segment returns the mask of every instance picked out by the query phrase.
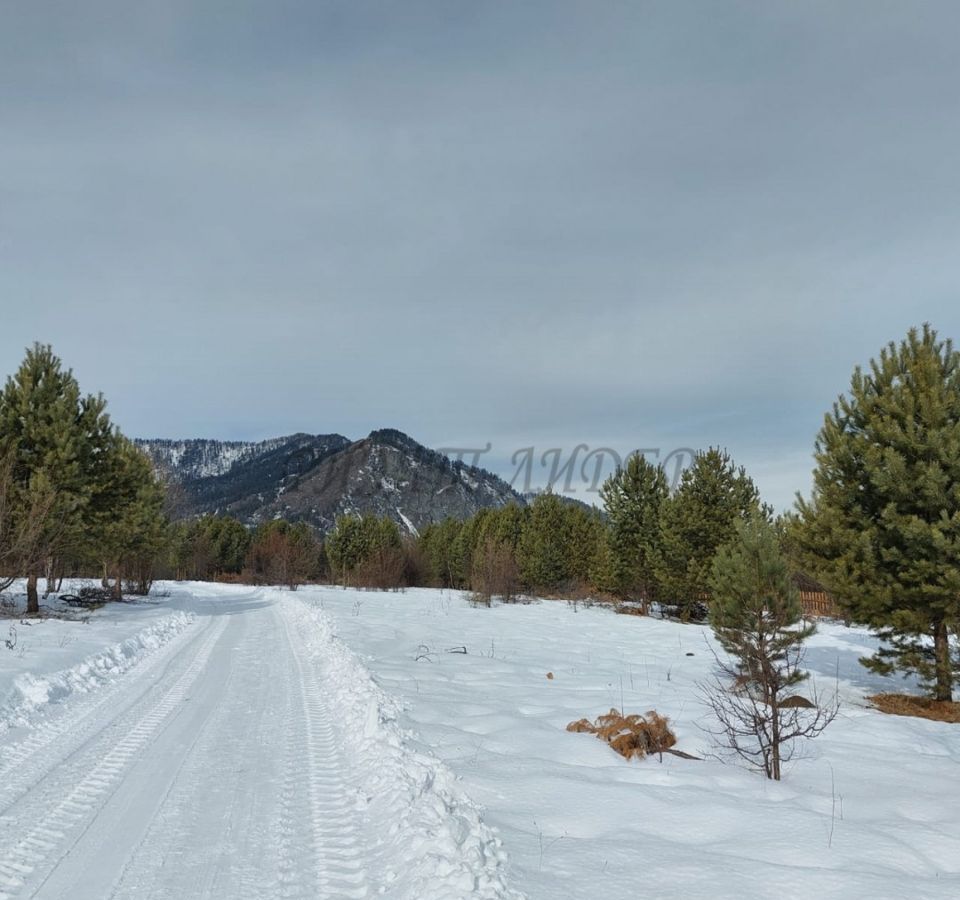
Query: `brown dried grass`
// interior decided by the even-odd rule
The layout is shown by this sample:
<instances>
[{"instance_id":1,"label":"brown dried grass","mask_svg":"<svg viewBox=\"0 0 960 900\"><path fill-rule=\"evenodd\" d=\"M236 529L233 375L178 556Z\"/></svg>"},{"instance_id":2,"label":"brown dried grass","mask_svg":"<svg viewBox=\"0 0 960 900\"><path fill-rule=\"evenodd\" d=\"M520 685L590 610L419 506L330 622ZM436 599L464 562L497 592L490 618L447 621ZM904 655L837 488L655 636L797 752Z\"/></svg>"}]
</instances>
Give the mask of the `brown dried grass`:
<instances>
[{"instance_id":1,"label":"brown dried grass","mask_svg":"<svg viewBox=\"0 0 960 900\"><path fill-rule=\"evenodd\" d=\"M615 613L622 615L643 616L647 615L646 610L640 605L617 603L615 606Z\"/></svg>"},{"instance_id":2,"label":"brown dried grass","mask_svg":"<svg viewBox=\"0 0 960 900\"><path fill-rule=\"evenodd\" d=\"M567 724L566 731L577 733L589 733L596 734L597 728L586 717Z\"/></svg>"},{"instance_id":3,"label":"brown dried grass","mask_svg":"<svg viewBox=\"0 0 960 900\"><path fill-rule=\"evenodd\" d=\"M242 573L227 573L225 572L214 575L214 581L218 583L229 584L235 585L249 583Z\"/></svg>"},{"instance_id":4,"label":"brown dried grass","mask_svg":"<svg viewBox=\"0 0 960 900\"><path fill-rule=\"evenodd\" d=\"M952 701L939 701L924 697L912 695L892 693L881 693L867 698L875 708L884 713L894 715L918 717L941 722L960 724L960 702Z\"/></svg>"},{"instance_id":5,"label":"brown dried grass","mask_svg":"<svg viewBox=\"0 0 960 900\"><path fill-rule=\"evenodd\" d=\"M782 708L800 708L811 709L816 708L814 703L807 698L797 695L792 695L783 699L779 705Z\"/></svg>"},{"instance_id":6,"label":"brown dried grass","mask_svg":"<svg viewBox=\"0 0 960 900\"><path fill-rule=\"evenodd\" d=\"M579 733L592 733L598 738L605 741L618 753L626 759L642 758L651 753L661 753L672 747L676 742L676 737L670 728L668 718L660 715L655 711L649 711L643 715L634 715L624 716L614 708L598 717L592 722L584 718L570 723L567 727L568 731Z\"/></svg>"}]
</instances>

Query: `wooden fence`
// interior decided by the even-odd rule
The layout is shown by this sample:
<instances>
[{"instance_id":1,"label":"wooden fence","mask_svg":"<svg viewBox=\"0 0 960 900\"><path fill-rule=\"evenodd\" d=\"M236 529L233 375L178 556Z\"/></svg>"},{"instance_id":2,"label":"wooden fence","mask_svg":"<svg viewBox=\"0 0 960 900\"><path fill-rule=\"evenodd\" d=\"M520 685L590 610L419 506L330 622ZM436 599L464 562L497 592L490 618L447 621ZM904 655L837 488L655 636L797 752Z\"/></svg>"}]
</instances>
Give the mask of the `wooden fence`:
<instances>
[{"instance_id":1,"label":"wooden fence","mask_svg":"<svg viewBox=\"0 0 960 900\"><path fill-rule=\"evenodd\" d=\"M830 595L823 591L808 591L800 590L801 603L805 615L809 617L841 617L841 612Z\"/></svg>"}]
</instances>

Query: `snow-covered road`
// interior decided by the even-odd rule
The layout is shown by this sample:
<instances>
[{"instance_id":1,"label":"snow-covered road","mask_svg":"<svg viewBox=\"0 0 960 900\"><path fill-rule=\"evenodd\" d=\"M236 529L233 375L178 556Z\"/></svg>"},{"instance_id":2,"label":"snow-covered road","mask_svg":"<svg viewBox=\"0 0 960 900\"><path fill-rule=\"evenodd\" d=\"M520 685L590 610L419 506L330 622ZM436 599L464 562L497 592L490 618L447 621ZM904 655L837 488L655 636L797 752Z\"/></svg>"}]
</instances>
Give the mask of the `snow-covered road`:
<instances>
[{"instance_id":1,"label":"snow-covered road","mask_svg":"<svg viewBox=\"0 0 960 900\"><path fill-rule=\"evenodd\" d=\"M334 639L319 611L279 591L242 589L192 598L193 623L108 686L74 698L5 747L0 763L0 896L100 900L108 898L350 898L383 894L398 897L511 896L502 882L499 844L441 764L406 750L383 696L347 650Z\"/></svg>"}]
</instances>

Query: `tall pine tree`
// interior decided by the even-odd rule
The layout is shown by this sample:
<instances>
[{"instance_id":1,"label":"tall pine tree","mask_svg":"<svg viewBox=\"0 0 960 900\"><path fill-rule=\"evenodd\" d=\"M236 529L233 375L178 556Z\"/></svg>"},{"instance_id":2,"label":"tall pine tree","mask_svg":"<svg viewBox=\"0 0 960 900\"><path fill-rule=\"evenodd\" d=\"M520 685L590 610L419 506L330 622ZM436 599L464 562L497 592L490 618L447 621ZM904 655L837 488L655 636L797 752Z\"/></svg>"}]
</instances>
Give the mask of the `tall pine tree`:
<instances>
[{"instance_id":1,"label":"tall pine tree","mask_svg":"<svg viewBox=\"0 0 960 900\"><path fill-rule=\"evenodd\" d=\"M697 454L691 466L684 471L676 491L661 504L659 541L654 567L663 600L679 605L683 618L690 617L698 602L709 598L711 565L717 550L734 537L736 523L758 512L770 512L760 504L758 490L743 468L735 466L728 453L717 448L710 448Z\"/></svg>"},{"instance_id":2,"label":"tall pine tree","mask_svg":"<svg viewBox=\"0 0 960 900\"><path fill-rule=\"evenodd\" d=\"M91 508L96 509L95 528L90 552L102 562L105 577L111 573L114 577L114 592L118 600L122 595L124 577L130 577L138 593L147 593L152 582L153 567L167 546L167 537L163 487L146 455L128 439L118 436L109 455L109 464L103 467L104 481L91 503Z\"/></svg>"},{"instance_id":3,"label":"tall pine tree","mask_svg":"<svg viewBox=\"0 0 960 900\"><path fill-rule=\"evenodd\" d=\"M15 524L12 534L30 536L30 551L17 553L16 566L27 575L28 612L38 611L38 576L46 568L50 585L54 571L70 562L88 567L99 562L116 577L116 591L120 592L124 571L135 575L140 589L148 590L154 564L165 549L167 534L164 512L164 490L147 459L111 423L103 396L82 395L71 371L64 368L49 346L38 344L29 349L17 373L8 380L0 398L0 451L7 498L8 522Z\"/></svg>"},{"instance_id":4,"label":"tall pine tree","mask_svg":"<svg viewBox=\"0 0 960 900\"><path fill-rule=\"evenodd\" d=\"M523 583L532 588L551 590L559 587L574 574L570 552L570 521L564 502L550 491L537 495L532 504L517 549L517 558Z\"/></svg>"},{"instance_id":5,"label":"tall pine tree","mask_svg":"<svg viewBox=\"0 0 960 900\"><path fill-rule=\"evenodd\" d=\"M866 665L881 672L915 672L932 688L935 699L950 700L959 662L952 651L950 634L960 621L960 354L927 324L922 330L912 329L899 346L891 342L865 372L859 366L853 373L849 395L840 396L827 416L816 442L813 497L808 501L799 498L793 537L805 564L822 581L853 620L874 627L886 644Z\"/></svg>"},{"instance_id":6,"label":"tall pine tree","mask_svg":"<svg viewBox=\"0 0 960 900\"><path fill-rule=\"evenodd\" d=\"M9 378L0 396L0 458L10 458L12 479L19 511L44 509L44 517L31 559L26 560L28 612L37 612L39 608L37 582L42 569L59 555L78 551L89 535L91 500L103 484L101 477L105 450L109 450L114 435L102 397L82 396L71 370L65 370L49 345L36 344L29 349L17 373Z\"/></svg>"},{"instance_id":7,"label":"tall pine tree","mask_svg":"<svg viewBox=\"0 0 960 900\"><path fill-rule=\"evenodd\" d=\"M607 516L609 549L610 580L613 592L622 599L636 599L647 603L656 597L656 580L654 564L660 545L660 509L669 492L666 476L662 468L651 464L639 453L628 458L625 465L607 479L601 489L601 495Z\"/></svg>"}]
</instances>

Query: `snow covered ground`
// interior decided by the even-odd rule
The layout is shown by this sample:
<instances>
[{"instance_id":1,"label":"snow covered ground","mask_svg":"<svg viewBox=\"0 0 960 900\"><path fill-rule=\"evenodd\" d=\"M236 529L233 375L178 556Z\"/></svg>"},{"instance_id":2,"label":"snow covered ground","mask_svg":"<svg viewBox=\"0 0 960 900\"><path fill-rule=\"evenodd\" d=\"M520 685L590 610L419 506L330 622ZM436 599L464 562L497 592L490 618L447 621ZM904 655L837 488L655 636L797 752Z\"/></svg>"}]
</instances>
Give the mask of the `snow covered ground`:
<instances>
[{"instance_id":1,"label":"snow covered ground","mask_svg":"<svg viewBox=\"0 0 960 900\"><path fill-rule=\"evenodd\" d=\"M856 661L875 645L865 631L825 623L809 645L808 660L821 688L832 690L839 666L842 714L776 784L733 764L667 757L627 763L593 736L565 732L566 723L623 706L630 713L654 709L671 717L681 749L699 756L712 750L696 685L710 672L709 629L557 603L473 608L457 593L421 590L390 594L312 588L303 592L334 618L338 633L361 657L385 691L405 702L402 720L423 747L439 756L462 780L468 794L485 807L485 820L498 829L509 855L510 881L532 898L728 897L733 898L960 897L960 726L884 715L867 708L863 696L882 690L903 690L903 681L872 676ZM464 645L467 654L445 652Z\"/></svg>"},{"instance_id":2,"label":"snow covered ground","mask_svg":"<svg viewBox=\"0 0 960 900\"><path fill-rule=\"evenodd\" d=\"M668 757L627 763L592 736L565 732L567 722L621 706L638 713L654 708L672 718L681 749L699 756L710 749L696 687L712 666L706 629L551 602L478 609L456 593L424 590L393 594L306 587L297 592L202 584L167 584L151 602L108 606L81 622L0 620L0 629L18 626L13 649L0 645L0 897L71 898L338 898L382 896L415 900L478 898L789 897L960 897L960 728L924 720L889 717L866 708L864 694L901 685L868 674L855 662L873 643L863 631L825 624L810 646L810 664L828 689L839 667L842 715L776 785L736 765Z\"/></svg>"},{"instance_id":3,"label":"snow covered ground","mask_svg":"<svg viewBox=\"0 0 960 900\"><path fill-rule=\"evenodd\" d=\"M53 612L66 618L26 618L18 614L26 607L21 583L13 586L4 596L6 604L0 617L0 733L30 724L41 712L50 713L71 694L83 694L107 685L165 644L191 624L193 615L183 610L189 605L191 595L182 591L156 591L169 595L121 604L109 604L93 611L71 609L53 596L42 601L43 612ZM75 591L81 582L64 584L63 593Z\"/></svg>"},{"instance_id":4,"label":"snow covered ground","mask_svg":"<svg viewBox=\"0 0 960 900\"><path fill-rule=\"evenodd\" d=\"M47 639L6 660L0 694L9 700L0 716L0 896L98 900L106 898L346 898L376 896L432 900L518 897L504 882L504 850L456 779L434 756L419 753L406 744L394 717L395 703L378 689L352 653L333 636L325 613L286 591L193 585L172 587L160 617L140 604L109 606L84 624L46 620L35 625ZM68 667L56 672L50 661L62 649L55 638L86 628L85 658L78 647L58 658Z\"/></svg>"}]
</instances>

